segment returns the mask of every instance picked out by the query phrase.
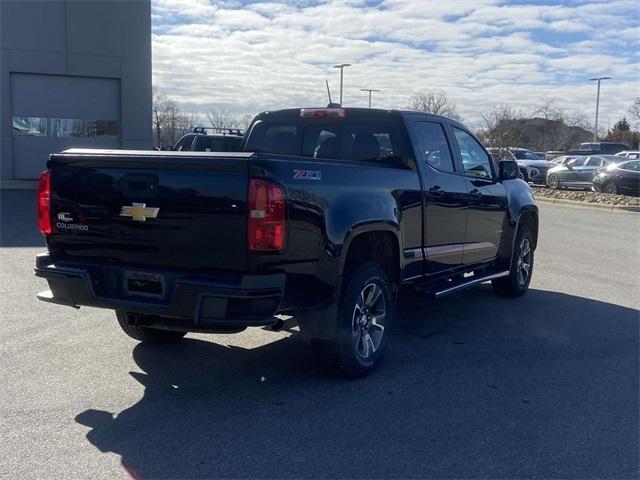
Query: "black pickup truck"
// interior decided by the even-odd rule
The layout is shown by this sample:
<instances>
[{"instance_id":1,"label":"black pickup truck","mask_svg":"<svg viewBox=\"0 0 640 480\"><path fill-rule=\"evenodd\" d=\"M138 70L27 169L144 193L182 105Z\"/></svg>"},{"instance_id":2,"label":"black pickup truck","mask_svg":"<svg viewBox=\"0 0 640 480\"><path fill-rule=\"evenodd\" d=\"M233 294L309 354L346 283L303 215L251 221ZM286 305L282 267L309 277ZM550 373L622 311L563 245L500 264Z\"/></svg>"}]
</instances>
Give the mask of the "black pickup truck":
<instances>
[{"instance_id":1,"label":"black pickup truck","mask_svg":"<svg viewBox=\"0 0 640 480\"><path fill-rule=\"evenodd\" d=\"M177 341L188 332L238 332L249 326L282 326L282 315L292 315L303 335L310 337L313 349L326 362L348 376L363 376L378 364L393 320L399 287L410 286L437 297L490 280L498 294L510 296L524 295L530 283L538 232L538 213L529 186L519 178L516 162L496 163L466 127L448 118L414 112L348 108L304 108L261 113L253 120L240 153L69 150L52 156L39 182L38 205L39 224L49 250L36 258L36 275L47 280L51 290L38 295L41 300L74 307L89 306L113 309L124 332L143 342Z\"/></svg>"}]
</instances>

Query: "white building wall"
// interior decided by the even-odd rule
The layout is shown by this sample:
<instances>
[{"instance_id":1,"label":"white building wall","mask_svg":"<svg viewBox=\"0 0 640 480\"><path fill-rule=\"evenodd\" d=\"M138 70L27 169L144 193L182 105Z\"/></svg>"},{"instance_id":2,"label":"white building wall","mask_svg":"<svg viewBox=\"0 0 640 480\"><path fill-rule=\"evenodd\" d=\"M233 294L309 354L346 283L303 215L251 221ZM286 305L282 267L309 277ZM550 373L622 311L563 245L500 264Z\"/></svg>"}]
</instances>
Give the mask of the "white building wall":
<instances>
[{"instance_id":1,"label":"white building wall","mask_svg":"<svg viewBox=\"0 0 640 480\"><path fill-rule=\"evenodd\" d=\"M118 117L118 146L125 148L151 148L151 21L149 0L123 1L46 0L42 1L0 0L0 180L13 180L44 168L47 159L41 143L51 141L52 148L60 146L94 146L108 140L77 136L43 140L19 138L16 142L13 125L13 117L29 111L32 116L46 115L58 122L60 118L79 117L90 122L101 111L110 117L116 110ZM12 100L17 103L16 108L23 108L28 99L23 93L11 89L24 89L40 82L46 92L36 101L45 103L40 111L35 100L26 110L14 111ZM88 98L86 93L97 85L103 85L105 91ZM118 93L115 100L113 94L114 82L118 84ZM32 166L15 163L24 161L35 162ZM100 105L99 102L114 102L118 105ZM16 158L16 144L19 151ZM34 145L31 153L29 145Z\"/></svg>"}]
</instances>

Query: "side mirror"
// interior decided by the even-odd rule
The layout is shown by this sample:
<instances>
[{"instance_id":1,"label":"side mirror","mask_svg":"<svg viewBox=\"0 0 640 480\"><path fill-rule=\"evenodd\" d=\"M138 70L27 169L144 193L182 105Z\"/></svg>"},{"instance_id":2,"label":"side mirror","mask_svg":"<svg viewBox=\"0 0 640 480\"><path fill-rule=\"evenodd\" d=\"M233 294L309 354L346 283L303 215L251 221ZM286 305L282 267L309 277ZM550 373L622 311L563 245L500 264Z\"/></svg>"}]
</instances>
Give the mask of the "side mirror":
<instances>
[{"instance_id":1,"label":"side mirror","mask_svg":"<svg viewBox=\"0 0 640 480\"><path fill-rule=\"evenodd\" d=\"M499 163L499 174L500 180L509 180L518 178L519 174L519 168L517 162L509 160L504 160Z\"/></svg>"}]
</instances>

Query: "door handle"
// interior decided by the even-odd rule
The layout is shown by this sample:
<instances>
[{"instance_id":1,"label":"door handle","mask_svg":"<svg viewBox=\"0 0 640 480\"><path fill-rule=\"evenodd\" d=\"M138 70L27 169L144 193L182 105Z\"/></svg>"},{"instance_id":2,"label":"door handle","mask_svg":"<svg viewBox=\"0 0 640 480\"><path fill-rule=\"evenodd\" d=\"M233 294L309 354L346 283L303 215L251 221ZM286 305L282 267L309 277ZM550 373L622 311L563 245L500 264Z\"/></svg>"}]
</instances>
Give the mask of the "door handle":
<instances>
[{"instance_id":1,"label":"door handle","mask_svg":"<svg viewBox=\"0 0 640 480\"><path fill-rule=\"evenodd\" d=\"M472 189L469 193L470 196L474 198L481 198L482 196L482 194L480 190L476 189Z\"/></svg>"},{"instance_id":2,"label":"door handle","mask_svg":"<svg viewBox=\"0 0 640 480\"><path fill-rule=\"evenodd\" d=\"M441 197L446 192L438 185L428 188L428 192L429 196L434 197Z\"/></svg>"}]
</instances>

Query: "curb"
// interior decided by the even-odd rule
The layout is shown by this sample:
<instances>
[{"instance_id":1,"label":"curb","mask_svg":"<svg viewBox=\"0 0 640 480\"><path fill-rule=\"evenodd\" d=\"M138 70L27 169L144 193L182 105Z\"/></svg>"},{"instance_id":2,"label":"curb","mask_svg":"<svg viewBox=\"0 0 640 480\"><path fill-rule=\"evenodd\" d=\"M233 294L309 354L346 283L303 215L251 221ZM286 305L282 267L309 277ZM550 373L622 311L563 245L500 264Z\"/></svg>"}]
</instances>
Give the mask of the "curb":
<instances>
[{"instance_id":1,"label":"curb","mask_svg":"<svg viewBox=\"0 0 640 480\"><path fill-rule=\"evenodd\" d=\"M614 212L640 212L640 206L623 206L604 204L600 204L571 200L540 197L534 197L537 202L546 203L576 208L589 208Z\"/></svg>"}]
</instances>

